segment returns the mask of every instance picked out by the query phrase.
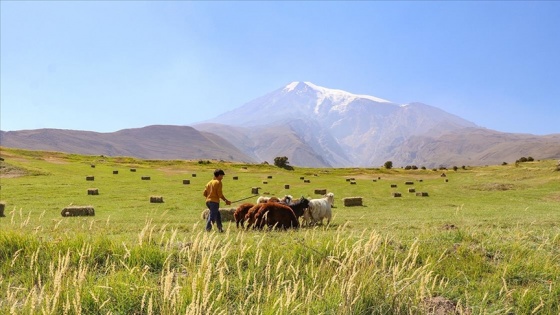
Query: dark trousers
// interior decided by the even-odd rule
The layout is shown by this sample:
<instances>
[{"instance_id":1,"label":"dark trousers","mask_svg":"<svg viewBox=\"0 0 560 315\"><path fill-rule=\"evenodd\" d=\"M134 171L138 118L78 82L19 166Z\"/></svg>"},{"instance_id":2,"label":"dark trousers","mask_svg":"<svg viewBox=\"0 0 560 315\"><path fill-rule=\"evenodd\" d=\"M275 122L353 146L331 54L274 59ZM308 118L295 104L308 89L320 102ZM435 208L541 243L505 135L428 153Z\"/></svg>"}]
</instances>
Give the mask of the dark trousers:
<instances>
[{"instance_id":1,"label":"dark trousers","mask_svg":"<svg viewBox=\"0 0 560 315\"><path fill-rule=\"evenodd\" d=\"M212 229L212 223L214 223L215 222L219 231L223 231L222 227L221 216L219 210L219 203L208 201L210 202L206 202L206 204L209 210L209 213L207 222L206 226L206 230L209 231Z\"/></svg>"}]
</instances>

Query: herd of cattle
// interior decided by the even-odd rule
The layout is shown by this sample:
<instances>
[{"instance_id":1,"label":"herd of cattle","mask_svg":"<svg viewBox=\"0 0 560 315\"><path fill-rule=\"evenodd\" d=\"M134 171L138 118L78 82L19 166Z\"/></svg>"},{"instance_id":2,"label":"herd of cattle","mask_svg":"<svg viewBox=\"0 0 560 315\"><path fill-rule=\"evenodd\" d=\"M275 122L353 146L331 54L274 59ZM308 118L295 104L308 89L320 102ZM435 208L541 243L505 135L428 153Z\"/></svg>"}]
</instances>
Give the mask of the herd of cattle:
<instances>
[{"instance_id":1,"label":"herd of cattle","mask_svg":"<svg viewBox=\"0 0 560 315\"><path fill-rule=\"evenodd\" d=\"M256 204L250 203L244 203L239 206L234 213L234 218L238 227L245 227L244 223L247 222L247 229L252 228L261 229L266 226L270 228L281 228L285 229L292 228L297 228L300 226L299 219L303 218L303 225L313 225L319 223L323 224L323 219L326 219L328 224L332 217L332 212L331 208L334 203L334 193L328 193L323 198L315 199L308 199L303 197L294 201L292 197L288 195L281 199L274 197L259 197Z\"/></svg>"}]
</instances>

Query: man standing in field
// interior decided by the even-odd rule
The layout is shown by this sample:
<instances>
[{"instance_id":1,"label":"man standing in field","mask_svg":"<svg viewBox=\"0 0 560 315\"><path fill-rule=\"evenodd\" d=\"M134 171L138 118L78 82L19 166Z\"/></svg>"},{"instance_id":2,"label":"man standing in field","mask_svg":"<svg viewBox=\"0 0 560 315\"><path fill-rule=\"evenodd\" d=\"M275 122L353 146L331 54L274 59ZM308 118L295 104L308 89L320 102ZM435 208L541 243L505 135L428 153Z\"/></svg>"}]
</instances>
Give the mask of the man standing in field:
<instances>
[{"instance_id":1,"label":"man standing in field","mask_svg":"<svg viewBox=\"0 0 560 315\"><path fill-rule=\"evenodd\" d=\"M207 219L206 230L211 231L212 227L212 223L215 222L219 232L223 232L221 218L219 211L219 205L220 199L224 200L227 205L231 205L231 202L223 195L222 190L222 180L225 175L224 171L220 169L216 169L214 172L214 178L207 183L204 190L203 194L206 199L206 205L209 210L208 221Z\"/></svg>"}]
</instances>

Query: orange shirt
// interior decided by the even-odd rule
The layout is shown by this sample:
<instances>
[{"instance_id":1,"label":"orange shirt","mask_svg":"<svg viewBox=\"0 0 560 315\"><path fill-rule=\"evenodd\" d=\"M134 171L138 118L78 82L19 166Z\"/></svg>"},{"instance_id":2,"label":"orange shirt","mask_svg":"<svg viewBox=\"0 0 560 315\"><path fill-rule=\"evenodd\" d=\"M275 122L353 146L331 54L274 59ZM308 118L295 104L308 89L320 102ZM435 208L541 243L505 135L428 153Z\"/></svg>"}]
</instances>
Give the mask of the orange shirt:
<instances>
[{"instance_id":1,"label":"orange shirt","mask_svg":"<svg viewBox=\"0 0 560 315\"><path fill-rule=\"evenodd\" d=\"M214 179L213 179L206 184L205 189L203 194L206 198L206 202L210 201L214 202L219 203L220 199L224 199L225 201L225 198L222 192L222 182L218 180Z\"/></svg>"}]
</instances>

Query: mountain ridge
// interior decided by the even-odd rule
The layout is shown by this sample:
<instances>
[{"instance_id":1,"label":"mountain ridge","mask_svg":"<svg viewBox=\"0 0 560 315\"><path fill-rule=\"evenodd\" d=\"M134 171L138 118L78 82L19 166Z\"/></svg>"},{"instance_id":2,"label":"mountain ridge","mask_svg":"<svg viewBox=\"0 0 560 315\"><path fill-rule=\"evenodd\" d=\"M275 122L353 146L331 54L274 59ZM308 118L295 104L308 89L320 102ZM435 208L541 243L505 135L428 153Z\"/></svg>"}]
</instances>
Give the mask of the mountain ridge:
<instances>
[{"instance_id":1,"label":"mountain ridge","mask_svg":"<svg viewBox=\"0 0 560 315\"><path fill-rule=\"evenodd\" d=\"M140 128L125 129L109 133L55 129L46 129L0 132L0 146L37 150L47 150L86 154L120 155L151 159L217 159L252 163L273 162L275 157L286 156L292 166L313 167L378 167L391 160L394 165L412 165L432 167L443 165L479 165L512 162L523 156L531 156L537 159L560 158L560 134L541 136L500 132L480 127L473 123L433 106L418 102L399 104L373 96L355 94L345 91L321 87L310 82L295 81L209 120L189 126L153 125Z\"/></svg>"}]
</instances>

